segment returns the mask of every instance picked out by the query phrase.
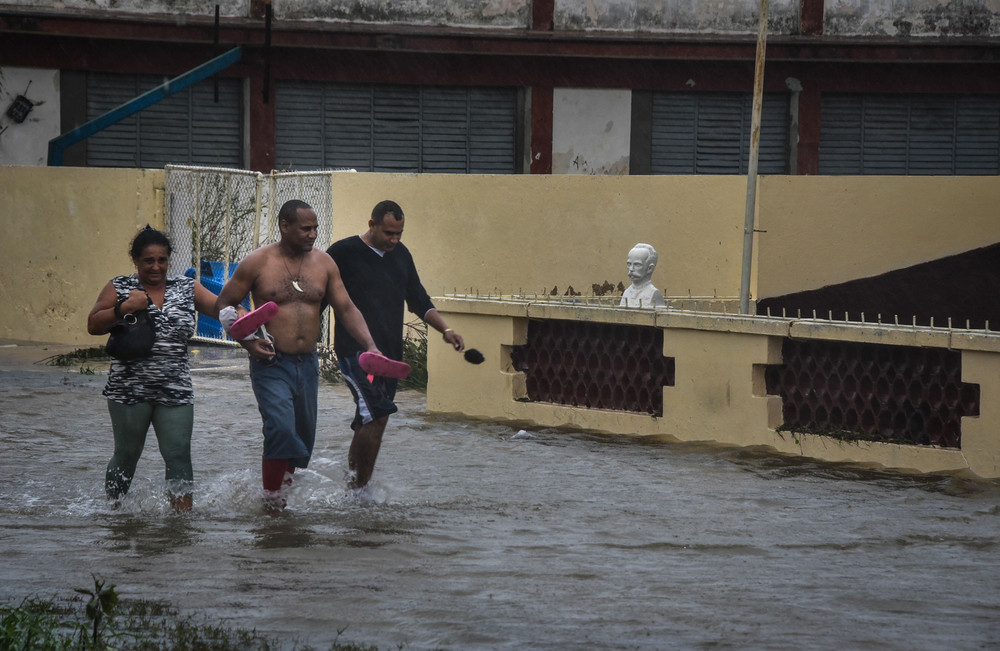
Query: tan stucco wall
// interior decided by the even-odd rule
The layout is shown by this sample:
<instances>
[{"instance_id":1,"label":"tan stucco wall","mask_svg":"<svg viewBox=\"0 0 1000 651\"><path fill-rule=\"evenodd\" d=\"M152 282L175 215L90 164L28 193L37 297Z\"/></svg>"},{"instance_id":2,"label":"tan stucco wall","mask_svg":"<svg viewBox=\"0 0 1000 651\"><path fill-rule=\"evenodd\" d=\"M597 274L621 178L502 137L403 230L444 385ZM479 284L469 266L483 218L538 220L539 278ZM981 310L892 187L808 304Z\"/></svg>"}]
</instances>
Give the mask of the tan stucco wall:
<instances>
[{"instance_id":1,"label":"tan stucco wall","mask_svg":"<svg viewBox=\"0 0 1000 651\"><path fill-rule=\"evenodd\" d=\"M135 271L128 256L129 243L139 229L147 224L163 229L163 171L69 168L0 167L0 254L4 263L0 267L0 293L4 298L5 308L0 316L0 338L92 346L104 340L86 334L86 318L101 288L115 275Z\"/></svg>"},{"instance_id":2,"label":"tan stucco wall","mask_svg":"<svg viewBox=\"0 0 1000 651\"><path fill-rule=\"evenodd\" d=\"M980 416L964 418L962 422L962 449L972 471L982 476L1000 476L1000 450L996 444L997 439L1000 434L1000 401L993 399L980 399ZM1000 388L1000 356L997 352L977 351L965 351L962 358L962 381L980 384L982 396L995 396L997 393L986 393L991 388Z\"/></svg>"},{"instance_id":3,"label":"tan stucco wall","mask_svg":"<svg viewBox=\"0 0 1000 651\"><path fill-rule=\"evenodd\" d=\"M427 289L433 295L457 292L533 293L558 287L560 295L569 285L587 294L592 284L625 282L624 257L636 241L652 243L661 257L653 281L667 296L739 296L747 179L736 176L631 176L619 177L348 174L334 176L334 238L362 232L374 203L387 198L399 201L408 217L404 240L414 253ZM864 177L766 176L759 178L756 215L752 293L755 298L780 295L879 274L1000 242L1000 180L996 177Z\"/></svg>"},{"instance_id":4,"label":"tan stucco wall","mask_svg":"<svg viewBox=\"0 0 1000 651\"><path fill-rule=\"evenodd\" d=\"M993 176L967 177L869 177L770 176L759 179L757 225L760 230L755 247L760 261L757 280L757 296L765 298L871 276L1000 242L1000 178Z\"/></svg>"},{"instance_id":5,"label":"tan stucco wall","mask_svg":"<svg viewBox=\"0 0 1000 651\"><path fill-rule=\"evenodd\" d=\"M332 176L334 239L363 231L373 204L386 197L400 202L408 217L404 240L413 251L428 291L438 297L451 292L538 292L571 284L588 294L590 284L622 280L625 254L637 240L652 243L661 253L654 281L669 295L737 295L739 287L745 183L742 177L621 177L337 174ZM746 445L767 444L783 452L836 460L855 460L925 471L967 468L983 476L1000 476L1000 451L992 396L1000 392L1000 335L963 334L942 329L891 334L897 344L963 349L964 380L982 385L981 416L963 420L963 450L927 450L911 446L839 443L823 437L779 435L773 428L781 421L775 399L763 394L760 366L775 361L781 337L822 337L881 342L889 335L884 328L662 311L613 310L615 322L665 327L664 352L676 359L677 385L663 389L668 418L522 402L523 378L508 367L507 348L524 342L527 313L517 304L494 301L487 316L458 299L437 298L451 325L487 356L486 364L471 366L431 336L427 405L431 410L552 425ZM757 252L762 295L785 293L879 273L1000 241L1000 220L995 219L1000 183L995 177L945 178L763 177L759 191ZM0 290L8 306L0 315L0 338L90 346L104 341L86 334L85 319L100 289L112 276L133 270L126 251L131 237L146 223L163 228L163 171L80 168L0 167ZM571 308L551 304L533 306L533 318L570 318L567 309L589 319L601 318L601 308Z\"/></svg>"},{"instance_id":6,"label":"tan stucco wall","mask_svg":"<svg viewBox=\"0 0 1000 651\"><path fill-rule=\"evenodd\" d=\"M592 284L627 282L623 264L628 250L639 240L653 244L661 257L652 281L669 296L738 296L741 272L746 179L736 176L416 175L412 174L332 174L334 239L363 232L374 204L389 197L400 203L408 215L404 240L415 256L424 283L432 297L453 293L538 293L570 286L588 295ZM761 177L758 195L758 222L754 274L765 297L871 275L1000 242L1000 181L995 177ZM163 171L80 168L0 167L0 252L3 256L0 289L15 307L0 314L0 337L88 345L100 341L84 333L85 318L101 286L113 275L131 270L125 250L136 230L148 222L163 227Z\"/></svg>"},{"instance_id":7,"label":"tan stucco wall","mask_svg":"<svg viewBox=\"0 0 1000 651\"><path fill-rule=\"evenodd\" d=\"M392 199L401 205L407 217L403 240L413 253L424 284L431 296L456 292L543 292L557 286L561 295L570 284L578 291L591 294L591 284L626 282L625 261L629 249L637 242L648 242L658 250L659 264L652 281L668 295L739 295L746 180L739 177L653 176L437 175L342 174L333 176L334 239L366 231L372 207L382 199Z\"/></svg>"},{"instance_id":8,"label":"tan stucco wall","mask_svg":"<svg viewBox=\"0 0 1000 651\"><path fill-rule=\"evenodd\" d=\"M440 307L450 326L462 334L468 346L480 349L487 359L481 366L468 364L437 337L429 338L427 410L490 420L598 431L631 436L656 436L672 440L742 446L767 446L785 454L923 472L970 471L982 477L1000 477L1000 431L995 396L1000 395L1000 335L871 325L861 326L818 322L656 311L488 301L472 299L440 299ZM870 442L846 442L824 436L776 431L781 422L781 398L767 395L763 375L764 365L781 363L781 343L785 337L938 347L962 351L963 381L980 384L980 417L963 419L962 450ZM532 318L567 319L659 327L664 329L663 355L675 358L675 385L663 388L663 417L525 401L524 376L510 365L510 346L526 344L528 320Z\"/></svg>"}]
</instances>

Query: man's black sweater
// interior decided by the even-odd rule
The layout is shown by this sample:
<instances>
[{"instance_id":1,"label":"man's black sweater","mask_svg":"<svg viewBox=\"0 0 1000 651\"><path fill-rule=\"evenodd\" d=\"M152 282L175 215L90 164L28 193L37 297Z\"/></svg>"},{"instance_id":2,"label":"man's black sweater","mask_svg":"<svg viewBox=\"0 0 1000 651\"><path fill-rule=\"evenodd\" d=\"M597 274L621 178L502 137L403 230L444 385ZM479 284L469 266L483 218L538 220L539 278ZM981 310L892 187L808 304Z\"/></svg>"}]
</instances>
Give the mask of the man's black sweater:
<instances>
[{"instance_id":1,"label":"man's black sweater","mask_svg":"<svg viewBox=\"0 0 1000 651\"><path fill-rule=\"evenodd\" d=\"M344 284L352 300L364 317L376 345L383 354L393 359L401 360L403 348L404 302L409 311L422 319L434 306L421 283L411 254L402 243L397 243L393 250L380 256L357 235L334 242L326 251L337 263ZM342 359L365 351L339 322L335 322L334 345L336 355Z\"/></svg>"}]
</instances>

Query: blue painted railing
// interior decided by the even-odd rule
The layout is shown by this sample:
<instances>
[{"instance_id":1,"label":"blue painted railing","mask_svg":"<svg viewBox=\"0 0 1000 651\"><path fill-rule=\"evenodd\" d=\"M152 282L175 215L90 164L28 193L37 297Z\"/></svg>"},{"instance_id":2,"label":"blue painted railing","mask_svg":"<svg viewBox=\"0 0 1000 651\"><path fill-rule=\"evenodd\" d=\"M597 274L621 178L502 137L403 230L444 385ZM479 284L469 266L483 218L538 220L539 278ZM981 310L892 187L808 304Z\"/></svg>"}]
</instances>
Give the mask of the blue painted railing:
<instances>
[{"instance_id":1,"label":"blue painted railing","mask_svg":"<svg viewBox=\"0 0 1000 651\"><path fill-rule=\"evenodd\" d=\"M89 137L102 130L192 85L209 77L239 61L242 53L240 47L236 47L223 54L157 87L152 89L92 120L70 131L50 140L48 147L48 166L62 166L63 153L66 148Z\"/></svg>"}]
</instances>

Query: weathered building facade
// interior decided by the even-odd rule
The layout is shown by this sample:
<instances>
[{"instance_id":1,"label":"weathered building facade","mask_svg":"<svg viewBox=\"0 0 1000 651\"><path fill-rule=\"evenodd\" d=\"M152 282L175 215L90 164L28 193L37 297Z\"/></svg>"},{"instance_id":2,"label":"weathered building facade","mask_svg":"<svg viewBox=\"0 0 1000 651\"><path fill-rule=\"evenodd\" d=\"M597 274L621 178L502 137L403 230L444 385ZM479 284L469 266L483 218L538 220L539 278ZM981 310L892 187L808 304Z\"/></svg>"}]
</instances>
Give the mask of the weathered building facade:
<instances>
[{"instance_id":1,"label":"weathered building facade","mask_svg":"<svg viewBox=\"0 0 1000 651\"><path fill-rule=\"evenodd\" d=\"M66 165L157 167L169 162L271 169L355 168L361 171L630 174L738 174L746 171L758 14L758 0L662 0L240 0L200 1L0 0L0 164L45 164L46 141L235 46L243 48L240 62L66 151ZM1000 164L1000 0L906 0L770 0L759 171L771 174L999 174ZM7 113L19 95L31 103L27 116Z\"/></svg>"}]
</instances>

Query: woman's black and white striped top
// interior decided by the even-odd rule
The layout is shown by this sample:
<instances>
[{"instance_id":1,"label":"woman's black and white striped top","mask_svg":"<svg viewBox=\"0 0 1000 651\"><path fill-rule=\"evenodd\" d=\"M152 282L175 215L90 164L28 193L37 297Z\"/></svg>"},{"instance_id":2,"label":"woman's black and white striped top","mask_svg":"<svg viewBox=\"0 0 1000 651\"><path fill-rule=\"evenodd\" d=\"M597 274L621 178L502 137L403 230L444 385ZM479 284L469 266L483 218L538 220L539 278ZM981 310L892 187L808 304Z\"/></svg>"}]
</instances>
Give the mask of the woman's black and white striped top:
<instances>
[{"instance_id":1,"label":"woman's black and white striped top","mask_svg":"<svg viewBox=\"0 0 1000 651\"><path fill-rule=\"evenodd\" d=\"M183 275L167 278L164 303L162 309L150 304L148 309L153 319L157 337L151 355L146 358L129 362L112 359L108 381L103 393L107 398L123 404L135 404L141 402L152 402L168 406L179 406L193 403L193 392L189 368L188 341L195 331L194 280ZM112 281L119 300L127 298L133 289L143 289L137 278L133 275L115 277Z\"/></svg>"}]
</instances>

